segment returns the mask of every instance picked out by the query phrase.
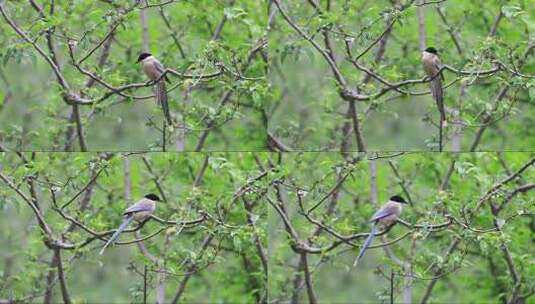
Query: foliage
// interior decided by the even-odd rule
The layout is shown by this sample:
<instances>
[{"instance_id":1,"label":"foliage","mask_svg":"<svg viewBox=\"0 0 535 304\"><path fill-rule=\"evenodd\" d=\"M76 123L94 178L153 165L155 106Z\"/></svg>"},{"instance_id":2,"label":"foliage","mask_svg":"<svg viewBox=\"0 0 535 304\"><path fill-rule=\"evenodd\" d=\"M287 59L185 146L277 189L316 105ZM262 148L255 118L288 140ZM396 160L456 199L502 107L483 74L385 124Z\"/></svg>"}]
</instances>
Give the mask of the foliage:
<instances>
[{"instance_id":1,"label":"foliage","mask_svg":"<svg viewBox=\"0 0 535 304\"><path fill-rule=\"evenodd\" d=\"M346 160L332 153L283 153L277 169L276 186L270 192L271 206L268 219L269 239L271 251L269 285L270 299L275 302L287 302L292 299L304 302L354 303L389 302L391 293L395 302L412 303L522 303L534 293L533 243L535 212L534 155L527 153L495 153L433 154L427 153L354 155ZM356 255L370 228L368 220L379 206L396 194L402 195L413 204L405 207L401 216L402 222L389 229L383 237L377 237L356 268L351 267ZM311 284L306 283L307 271L302 262L303 254L307 259ZM394 276L391 290L391 272Z\"/></svg>"},{"instance_id":2,"label":"foliage","mask_svg":"<svg viewBox=\"0 0 535 304\"><path fill-rule=\"evenodd\" d=\"M146 47L166 66L180 74L168 74L170 107L176 122L173 128L168 128L165 140L168 149L191 150L259 150L265 146L265 128L262 122L263 102L267 87L264 76L266 64L263 58L265 22L263 16L263 7L255 1L218 1L206 0L168 1L164 4L146 7L145 1L122 0L118 1L28 1L10 1L2 3L4 15L0 24L0 98L0 141L8 148L15 150L163 150L162 111L154 102L152 87L136 62L138 54ZM54 72L54 64L68 84L64 86ZM137 83L136 87L118 93L117 88ZM14 27L23 32L31 41L24 40ZM8 25L7 20L13 21L15 27ZM40 55L37 46L45 53ZM85 143L80 143L80 133Z\"/></svg>"},{"instance_id":3,"label":"foliage","mask_svg":"<svg viewBox=\"0 0 535 304\"><path fill-rule=\"evenodd\" d=\"M48 291L53 293L48 301L57 302L65 299L60 291L56 267L52 262L56 250L60 250L67 288L73 302L142 302L144 293L144 266L149 270L146 276L149 301L159 295L158 289L163 287L163 297L166 301L251 303L265 296L266 273L262 266L259 250L264 250L266 208L259 201L261 191L263 187L253 155L247 153L219 154L117 154L38 153L17 155L5 154L1 156L0 208L3 216L1 223L0 246L11 250L1 250L2 276L0 298L31 302L45 298ZM141 226L132 225L130 232L125 232L117 246L109 247L101 257L97 253L121 221L122 211L144 195L153 192L165 200L157 206L155 215L166 222L150 220ZM31 208L31 204L37 207L51 233L45 232ZM177 297L180 284L184 284L184 291ZM22 192L29 202L16 193L15 188Z\"/></svg>"},{"instance_id":4,"label":"foliage","mask_svg":"<svg viewBox=\"0 0 535 304\"><path fill-rule=\"evenodd\" d=\"M421 60L421 51L428 46L437 47L442 62L452 68L443 71L448 125L445 129L444 150L462 151L517 150L534 146L533 79L535 75L535 13L532 1L526 0L505 1L464 1L460 0L432 1L293 1L273 0L271 7L273 16L269 36L271 61L270 78L274 92L269 107L269 132L288 147L297 150L338 150L361 151L438 150L438 112L429 90L429 83L422 80L424 76ZM359 129L362 146L358 146L355 131ZM355 103L356 111L349 108L350 103ZM352 118L354 111L358 123ZM423 17L420 23L419 10Z\"/></svg>"}]
</instances>

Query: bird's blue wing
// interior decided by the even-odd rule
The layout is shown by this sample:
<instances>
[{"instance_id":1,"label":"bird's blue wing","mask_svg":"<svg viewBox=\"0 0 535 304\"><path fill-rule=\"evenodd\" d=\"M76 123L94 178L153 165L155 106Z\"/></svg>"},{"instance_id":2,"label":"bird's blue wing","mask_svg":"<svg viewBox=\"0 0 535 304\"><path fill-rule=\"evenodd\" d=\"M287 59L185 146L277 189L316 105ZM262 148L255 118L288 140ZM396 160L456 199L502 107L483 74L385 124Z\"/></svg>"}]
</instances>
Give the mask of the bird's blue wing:
<instances>
[{"instance_id":1,"label":"bird's blue wing","mask_svg":"<svg viewBox=\"0 0 535 304\"><path fill-rule=\"evenodd\" d=\"M434 63L435 68L439 71L445 66L443 65L438 57L436 57L433 63ZM440 77L443 81L444 80L444 76L441 71L439 78Z\"/></svg>"},{"instance_id":2,"label":"bird's blue wing","mask_svg":"<svg viewBox=\"0 0 535 304\"><path fill-rule=\"evenodd\" d=\"M392 214L392 211L384 208L382 208L376 212L369 221L370 222L374 222L388 216Z\"/></svg>"},{"instance_id":3,"label":"bird's blue wing","mask_svg":"<svg viewBox=\"0 0 535 304\"><path fill-rule=\"evenodd\" d=\"M127 209L125 210L123 214L146 211L152 211L152 204L149 202L143 200L131 206Z\"/></svg>"},{"instance_id":4,"label":"bird's blue wing","mask_svg":"<svg viewBox=\"0 0 535 304\"><path fill-rule=\"evenodd\" d=\"M156 61L154 63L155 68L161 73L164 73L165 72L165 68L160 62Z\"/></svg>"},{"instance_id":5,"label":"bird's blue wing","mask_svg":"<svg viewBox=\"0 0 535 304\"><path fill-rule=\"evenodd\" d=\"M154 65L157 70L162 74L166 71L166 69L159 61L155 61ZM164 77L165 81L170 82L166 74Z\"/></svg>"}]
</instances>

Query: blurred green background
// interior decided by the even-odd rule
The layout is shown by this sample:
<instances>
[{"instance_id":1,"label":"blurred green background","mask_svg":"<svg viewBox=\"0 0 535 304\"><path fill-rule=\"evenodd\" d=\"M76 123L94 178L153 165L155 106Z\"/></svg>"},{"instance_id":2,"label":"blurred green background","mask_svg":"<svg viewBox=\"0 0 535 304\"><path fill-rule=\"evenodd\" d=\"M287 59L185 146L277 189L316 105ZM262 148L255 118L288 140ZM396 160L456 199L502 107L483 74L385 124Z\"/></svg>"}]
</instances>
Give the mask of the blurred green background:
<instances>
[{"instance_id":1,"label":"blurred green background","mask_svg":"<svg viewBox=\"0 0 535 304\"><path fill-rule=\"evenodd\" d=\"M136 244L125 244L108 247L102 256L97 254L105 243L98 239L72 250L61 250L67 287L73 303L124 303L143 302L143 267L148 266L148 301L154 304L161 268L166 274L164 287L165 303L170 303L185 279L184 291L178 303L252 303L265 296L266 278L257 249L258 244L264 247L267 241L265 230L267 209L254 190L264 188L263 180L248 182L260 174L255 158L264 163L264 155L255 156L251 153L211 154L194 153L108 154L78 153L51 153L23 154L27 163L14 153L0 154L0 172L30 198L28 179L33 179L41 212L56 237L63 237L64 242L79 244L92 235L77 226L69 230L71 223L63 218L54 206L51 194L52 190L60 207L80 192L81 194L62 211L98 233L118 228L122 218L122 210L148 193L156 193L166 201L158 204L154 214L160 218L172 221L192 221L208 215L207 219L190 227L179 224L164 225L151 219L141 228L139 237L132 232L122 234L120 240L125 241L157 234L143 243L150 254L162 261L157 263L142 253ZM47 276L56 268L50 266L53 251L45 246L36 218L27 204L4 182L0 180L0 299L28 302L43 302L47 287ZM56 275L52 272L52 291L51 303L63 302L59 283ZM94 175L102 169L90 191L86 186ZM252 189L247 192L238 192L246 183ZM211 237L204 250L202 245Z\"/></svg>"},{"instance_id":2,"label":"blurred green background","mask_svg":"<svg viewBox=\"0 0 535 304\"><path fill-rule=\"evenodd\" d=\"M467 71L486 70L494 67L493 60L498 60L510 67L515 67L532 78L511 77L509 72L500 72L488 77L460 76L445 70L445 85L458 79L444 91L449 125L446 129L445 150L469 151L486 113L491 112L493 117L476 150L482 151L513 150L529 151L535 147L535 80L535 53L532 48L521 68L523 53L535 43L535 11L531 0L500 1L472 1L450 0L434 2L422 6L426 34L425 45L437 48L442 62L455 68ZM350 41L353 59L379 38L394 16L399 18L388 34L383 58L380 62L375 61L378 44L357 61L392 83L424 77L419 44L419 29L416 4L400 11L400 7L413 1L319 1L322 14L317 13L308 1L280 1L283 9L295 23L323 49L327 51L323 33L327 33L339 69L351 89L357 88L361 94L374 94L386 86L373 79L366 84L362 83L365 73L355 68L349 60L346 51L346 41ZM289 25L279 12L276 6L272 4L273 18L269 35L271 61L269 78L273 87L273 96L268 107L270 132L283 143L296 150L340 150L343 126L348 105L339 95L334 75L326 61L318 51ZM363 138L368 151L437 150L438 132L437 128L438 112L431 95L408 96L391 91L377 99L355 102ZM492 112L499 90L506 84L510 86L505 98L498 103L496 109ZM430 91L427 83L402 87L413 92ZM458 147L453 147L452 138L456 128L461 128ZM496 36L489 36L495 19L499 19ZM350 150L356 151L355 136L352 132L348 137L351 142Z\"/></svg>"},{"instance_id":3,"label":"blurred green background","mask_svg":"<svg viewBox=\"0 0 535 304\"><path fill-rule=\"evenodd\" d=\"M533 303L535 271L533 256L535 224L535 196L533 190L515 195L496 216L503 231L495 231L490 204L500 205L519 185L532 185L535 169L532 165L517 178L502 188L476 212L470 228L490 231L482 233L453 225L436 232L423 228L412 231L398 223L386 235L385 241L378 236L372 241L375 245L405 237L388 247L395 259L390 258L381 247L368 249L356 268L351 267L365 238L354 239L354 249L332 235L306 219L298 204L298 192L303 198L304 209L309 210L323 198L328 198L309 215L342 236L369 232L372 228L367 221L388 198L397 194L412 202L411 206L404 206L401 219L411 224L432 225L448 223L447 214L464 221L466 215L473 211L484 193L534 158L534 153L463 153L459 154L431 153L379 154L381 158L373 161L376 169L377 201L374 206L372 195L372 162L368 159L378 157L373 153L361 154L358 162L351 164L335 153L282 153L275 177L278 181L290 222L302 241L315 248L325 248L320 252L307 255L313 289L318 303L390 303L390 273L394 270L394 303L404 303L404 290L410 268L403 268L398 262L411 264L416 278L412 282L410 303L421 303L424 292L434 275L437 265L442 265L445 275L437 281L428 303L506 303L516 286L501 250L502 240L508 247L521 281L518 294L527 295L526 303ZM291 249L292 242L284 227L281 217L274 208L270 207L268 217L270 263L268 289L271 303L309 303L303 271L298 268L300 255ZM448 260L446 254L451 242L458 236L462 240ZM338 182L338 177L351 173L341 185L337 194L327 196ZM447 189L441 186L453 161L454 165ZM277 192L272 188L269 197L276 202ZM337 240L340 244L331 250L326 249Z\"/></svg>"},{"instance_id":4,"label":"blurred green background","mask_svg":"<svg viewBox=\"0 0 535 304\"><path fill-rule=\"evenodd\" d=\"M50 30L60 67L72 91L89 99L100 97L110 91L98 84L86 87L89 78L75 68L69 55L68 42L74 42L74 55L77 61L100 43L115 24L120 23L112 36L108 55L103 65L98 65L105 46L101 46L81 66L115 87L133 83L144 83L148 80L136 61L145 41L148 48L165 66L185 74L196 75L222 72L220 76L209 79L169 77L172 83L167 85L168 89L175 87L169 94L169 103L174 120L184 120L186 136L183 149L175 147L179 133L176 126L167 136L167 150L195 150L202 134L213 120L212 126L202 150L264 150L266 139L263 117L263 101L268 87L264 77L266 66L262 47L247 61L250 51L256 48L265 34L264 6L257 1L207 0L178 1L144 9L145 1L141 1L134 9L128 11L134 1L128 0L113 1L74 1L37 2L47 16L40 18L38 12L26 1L5 1L2 5L8 17L49 55L46 32ZM81 150L75 133L68 137L72 107L63 101L62 92L50 67L31 44L27 43L3 20L0 24L0 141L6 149L32 151ZM162 112L152 99L132 99L115 95L97 104L80 106L79 110L88 151L119 151L162 150ZM137 96L152 95L152 89L144 87L124 92ZM143 39L142 13L146 16L147 38ZM221 107L220 102L227 92L231 92L230 99ZM220 34L216 36L217 28L221 28Z\"/></svg>"}]
</instances>

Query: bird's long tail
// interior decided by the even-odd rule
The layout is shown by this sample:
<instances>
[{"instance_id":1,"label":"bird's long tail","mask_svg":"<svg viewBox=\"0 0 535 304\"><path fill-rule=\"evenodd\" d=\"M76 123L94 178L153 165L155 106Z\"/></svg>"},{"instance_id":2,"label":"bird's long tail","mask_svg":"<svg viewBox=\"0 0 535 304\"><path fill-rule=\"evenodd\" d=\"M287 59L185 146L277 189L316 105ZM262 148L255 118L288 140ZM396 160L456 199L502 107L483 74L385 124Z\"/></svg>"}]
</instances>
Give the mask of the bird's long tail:
<instances>
[{"instance_id":1,"label":"bird's long tail","mask_svg":"<svg viewBox=\"0 0 535 304\"><path fill-rule=\"evenodd\" d=\"M130 217L125 218L122 223L116 231L104 246L99 253L101 255L102 255L105 249L110 245L114 243L117 238L118 238L122 231L126 229L126 228L133 219L133 216L128 216Z\"/></svg>"},{"instance_id":2,"label":"bird's long tail","mask_svg":"<svg viewBox=\"0 0 535 304\"><path fill-rule=\"evenodd\" d=\"M443 93L442 82L440 76L443 75L437 75L434 80L431 81L431 89L432 93L437 105L440 114L439 131L439 151L442 151L443 135L443 127L447 126L446 116L443 99Z\"/></svg>"},{"instance_id":3,"label":"bird's long tail","mask_svg":"<svg viewBox=\"0 0 535 304\"><path fill-rule=\"evenodd\" d=\"M360 259L364 254L367 248L371 243L374 237L377 230L377 225L378 224L374 223L371 230L369 235L363 244L359 253L353 264L353 267L356 267Z\"/></svg>"},{"instance_id":4,"label":"bird's long tail","mask_svg":"<svg viewBox=\"0 0 535 304\"><path fill-rule=\"evenodd\" d=\"M434 77L436 78L431 81L431 87L433 96L435 100L440 114L440 118L443 123L446 119L446 115L444 107L443 98L443 93L442 82L439 74L439 76Z\"/></svg>"},{"instance_id":5,"label":"bird's long tail","mask_svg":"<svg viewBox=\"0 0 535 304\"><path fill-rule=\"evenodd\" d=\"M171 125L172 123L171 117L169 109L168 100L165 81L164 80L160 80L157 85L157 91L156 96L157 94L157 100L159 104L162 108L164 115L168 125Z\"/></svg>"}]
</instances>

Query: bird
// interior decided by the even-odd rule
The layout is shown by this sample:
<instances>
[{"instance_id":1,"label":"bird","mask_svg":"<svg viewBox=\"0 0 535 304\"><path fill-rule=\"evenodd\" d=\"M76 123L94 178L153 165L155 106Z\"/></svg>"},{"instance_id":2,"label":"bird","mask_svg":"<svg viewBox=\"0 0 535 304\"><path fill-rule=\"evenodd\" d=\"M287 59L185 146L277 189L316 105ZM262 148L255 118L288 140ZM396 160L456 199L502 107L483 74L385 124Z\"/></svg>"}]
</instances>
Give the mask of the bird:
<instances>
[{"instance_id":1,"label":"bird","mask_svg":"<svg viewBox=\"0 0 535 304\"><path fill-rule=\"evenodd\" d=\"M402 210L402 204L408 204L403 197L398 195L394 195L372 216L369 222L373 223L372 228L367 238L363 244L359 253L353 264L353 267L356 267L358 262L364 254L367 248L371 243L374 237L377 230L377 226L380 224L387 226L389 226L396 222L400 215Z\"/></svg>"},{"instance_id":2,"label":"bird","mask_svg":"<svg viewBox=\"0 0 535 304\"><path fill-rule=\"evenodd\" d=\"M169 110L168 100L165 81L170 82L166 75L163 78L162 75L166 69L151 53L143 52L138 57L137 63L141 62L143 69L144 73L153 81L157 81L156 96L156 100L158 104L162 107L165 118L168 125L172 125L171 116Z\"/></svg>"},{"instance_id":3,"label":"bird","mask_svg":"<svg viewBox=\"0 0 535 304\"><path fill-rule=\"evenodd\" d=\"M126 209L123 213L124 218L122 223L116 231L100 251L99 254L102 255L106 248L110 245L114 243L119 236L134 219L138 222L142 222L149 218L154 211L156 207L156 202L161 202L160 198L155 194L151 193L146 195L140 200Z\"/></svg>"},{"instance_id":4,"label":"bird","mask_svg":"<svg viewBox=\"0 0 535 304\"><path fill-rule=\"evenodd\" d=\"M442 80L444 80L444 76L442 75L441 70L443 66L438 56L438 51L433 47L428 47L423 51L422 56L422 60L425 72L430 79L430 83L431 91L433 97L437 105L440 115L440 150L442 150L442 128L447 126L446 115L444 107L443 96Z\"/></svg>"}]
</instances>

